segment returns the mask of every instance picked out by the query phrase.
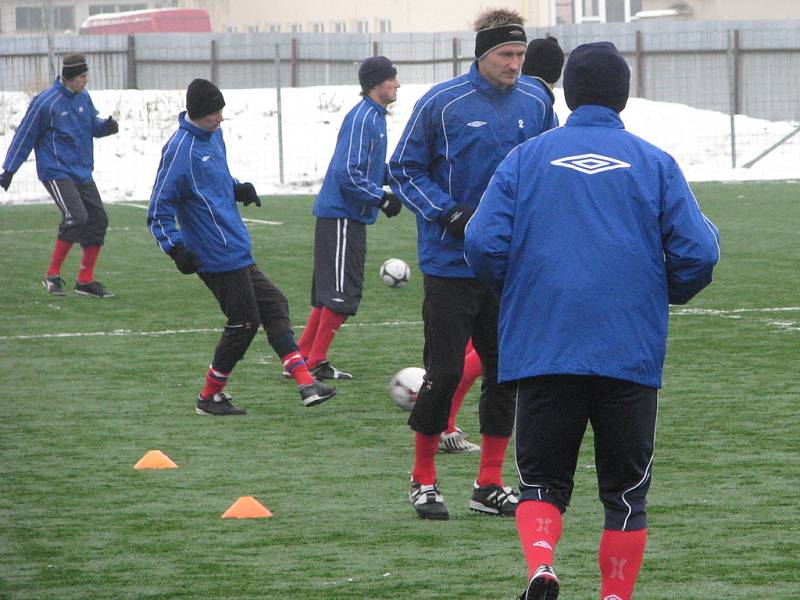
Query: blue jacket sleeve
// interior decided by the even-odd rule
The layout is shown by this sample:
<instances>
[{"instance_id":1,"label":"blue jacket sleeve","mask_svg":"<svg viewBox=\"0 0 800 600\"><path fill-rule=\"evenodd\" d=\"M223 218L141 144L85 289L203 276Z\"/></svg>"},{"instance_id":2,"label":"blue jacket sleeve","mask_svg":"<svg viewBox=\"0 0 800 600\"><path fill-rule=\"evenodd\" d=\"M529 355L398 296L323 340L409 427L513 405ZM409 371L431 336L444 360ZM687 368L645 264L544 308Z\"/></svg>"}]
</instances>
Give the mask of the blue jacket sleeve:
<instances>
[{"instance_id":1,"label":"blue jacket sleeve","mask_svg":"<svg viewBox=\"0 0 800 600\"><path fill-rule=\"evenodd\" d=\"M435 221L446 214L457 203L430 177L434 159L433 150L434 141L431 102L423 96L414 109L389 163L390 186L399 199L412 211L430 221Z\"/></svg>"},{"instance_id":2,"label":"blue jacket sleeve","mask_svg":"<svg viewBox=\"0 0 800 600\"><path fill-rule=\"evenodd\" d=\"M662 198L662 211L660 215L660 222L667 277L668 299L671 304L685 304L711 282L713 269L720 257L719 233L716 227L702 212L689 186L677 165L675 164Z\"/></svg>"},{"instance_id":3,"label":"blue jacket sleeve","mask_svg":"<svg viewBox=\"0 0 800 600\"><path fill-rule=\"evenodd\" d=\"M35 98L29 106L13 137L11 144L8 149L3 165L3 169L12 173L16 172L29 156L39 137L44 131L48 113L44 107L43 94Z\"/></svg>"},{"instance_id":4,"label":"blue jacket sleeve","mask_svg":"<svg viewBox=\"0 0 800 600\"><path fill-rule=\"evenodd\" d=\"M517 147L498 166L485 191L475 212L467 225L465 232L465 258L479 281L499 295L502 291L506 274L514 220L515 202L518 191L519 151Z\"/></svg>"},{"instance_id":5,"label":"blue jacket sleeve","mask_svg":"<svg viewBox=\"0 0 800 600\"><path fill-rule=\"evenodd\" d=\"M147 215L147 222L148 228L161 250L167 253L176 246L183 245L182 235L177 226L176 215L176 205L180 200L185 183L188 161L187 153L181 153L181 144L177 142L177 148L170 147L180 135L176 134L165 147L159 165L151 197Z\"/></svg>"},{"instance_id":6,"label":"blue jacket sleeve","mask_svg":"<svg viewBox=\"0 0 800 600\"><path fill-rule=\"evenodd\" d=\"M369 166L372 158L371 153L372 148L377 146L380 142L374 139L379 133L371 121L374 111L364 110L354 116L345 126L346 145L336 150L342 154L336 157L335 166L336 180L345 197L348 201L355 202L372 207L376 206L382 201L384 194L382 187L372 181L368 177Z\"/></svg>"},{"instance_id":7,"label":"blue jacket sleeve","mask_svg":"<svg viewBox=\"0 0 800 600\"><path fill-rule=\"evenodd\" d=\"M92 134L95 139L112 135L112 132L108 130L108 125L106 119L100 118L99 113L94 106L90 96L88 99L88 103L90 111L93 116L92 129Z\"/></svg>"}]
</instances>

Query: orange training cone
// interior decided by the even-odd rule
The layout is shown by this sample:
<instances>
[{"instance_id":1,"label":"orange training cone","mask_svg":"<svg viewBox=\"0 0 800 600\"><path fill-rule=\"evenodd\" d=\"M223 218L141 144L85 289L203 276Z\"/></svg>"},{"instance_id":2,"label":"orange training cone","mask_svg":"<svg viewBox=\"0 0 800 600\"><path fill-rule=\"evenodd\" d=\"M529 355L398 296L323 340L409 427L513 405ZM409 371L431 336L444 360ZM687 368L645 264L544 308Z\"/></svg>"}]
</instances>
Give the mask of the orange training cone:
<instances>
[{"instance_id":1,"label":"orange training cone","mask_svg":"<svg viewBox=\"0 0 800 600\"><path fill-rule=\"evenodd\" d=\"M221 515L221 518L237 518L241 519L248 518L267 518L272 517L272 513L252 496L245 496L239 498L230 508Z\"/></svg>"},{"instance_id":2,"label":"orange training cone","mask_svg":"<svg viewBox=\"0 0 800 600\"><path fill-rule=\"evenodd\" d=\"M134 466L135 469L167 469L178 468L178 465L174 462L165 454L159 450L151 450L146 453Z\"/></svg>"}]
</instances>

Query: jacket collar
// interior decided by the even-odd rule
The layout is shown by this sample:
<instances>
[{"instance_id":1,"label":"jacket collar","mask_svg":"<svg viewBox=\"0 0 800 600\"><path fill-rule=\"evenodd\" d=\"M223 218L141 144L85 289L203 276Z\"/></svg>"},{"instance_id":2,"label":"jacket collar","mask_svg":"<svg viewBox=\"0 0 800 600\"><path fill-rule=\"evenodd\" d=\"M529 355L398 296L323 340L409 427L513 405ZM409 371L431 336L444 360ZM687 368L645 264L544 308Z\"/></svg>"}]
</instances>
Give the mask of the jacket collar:
<instances>
[{"instance_id":1,"label":"jacket collar","mask_svg":"<svg viewBox=\"0 0 800 600\"><path fill-rule=\"evenodd\" d=\"M53 86L59 90L62 94L71 99L79 94L75 92L66 87L62 81L60 76L56 76Z\"/></svg>"},{"instance_id":2,"label":"jacket collar","mask_svg":"<svg viewBox=\"0 0 800 600\"><path fill-rule=\"evenodd\" d=\"M619 114L612 109L604 106L596 105L582 105L570 114L566 122L565 126L596 126L620 129L625 129L624 124Z\"/></svg>"},{"instance_id":3,"label":"jacket collar","mask_svg":"<svg viewBox=\"0 0 800 600\"><path fill-rule=\"evenodd\" d=\"M471 82L482 94L492 96L503 96L509 93L515 89L517 85L516 82L507 88L501 89L494 85L481 75L478 69L478 62L476 59L472 64L468 73L468 77Z\"/></svg>"},{"instance_id":4,"label":"jacket collar","mask_svg":"<svg viewBox=\"0 0 800 600\"><path fill-rule=\"evenodd\" d=\"M182 111L178 117L180 128L186 130L194 136L204 140L209 140L214 132L205 130L195 125L188 120L186 111Z\"/></svg>"},{"instance_id":5,"label":"jacket collar","mask_svg":"<svg viewBox=\"0 0 800 600\"><path fill-rule=\"evenodd\" d=\"M363 96L363 100L374 107L378 112L379 114L384 115L387 113L387 108L383 105L377 102L368 96Z\"/></svg>"}]
</instances>

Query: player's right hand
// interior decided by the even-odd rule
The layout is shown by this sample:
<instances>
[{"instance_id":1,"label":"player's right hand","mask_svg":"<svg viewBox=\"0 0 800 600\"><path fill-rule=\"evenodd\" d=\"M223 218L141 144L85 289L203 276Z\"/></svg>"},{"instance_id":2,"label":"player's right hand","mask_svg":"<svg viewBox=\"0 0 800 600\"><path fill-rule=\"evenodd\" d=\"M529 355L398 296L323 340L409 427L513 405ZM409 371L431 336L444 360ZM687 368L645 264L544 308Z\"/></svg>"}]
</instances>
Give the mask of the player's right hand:
<instances>
[{"instance_id":1,"label":"player's right hand","mask_svg":"<svg viewBox=\"0 0 800 600\"><path fill-rule=\"evenodd\" d=\"M398 198L392 192L386 192L384 195L379 207L388 218L396 216L402 210L402 204Z\"/></svg>"},{"instance_id":2,"label":"player's right hand","mask_svg":"<svg viewBox=\"0 0 800 600\"><path fill-rule=\"evenodd\" d=\"M7 191L9 189L14 173L8 171L4 171L0 176L0 187Z\"/></svg>"},{"instance_id":3,"label":"player's right hand","mask_svg":"<svg viewBox=\"0 0 800 600\"><path fill-rule=\"evenodd\" d=\"M474 212L474 209L464 204L456 204L448 213L439 219L440 224L455 238L460 240L464 240L464 233L466 226Z\"/></svg>"},{"instance_id":4,"label":"player's right hand","mask_svg":"<svg viewBox=\"0 0 800 600\"><path fill-rule=\"evenodd\" d=\"M169 256L173 259L179 271L184 274L194 274L202 266L201 262L193 252L182 245L179 245L174 247L168 252Z\"/></svg>"}]
</instances>

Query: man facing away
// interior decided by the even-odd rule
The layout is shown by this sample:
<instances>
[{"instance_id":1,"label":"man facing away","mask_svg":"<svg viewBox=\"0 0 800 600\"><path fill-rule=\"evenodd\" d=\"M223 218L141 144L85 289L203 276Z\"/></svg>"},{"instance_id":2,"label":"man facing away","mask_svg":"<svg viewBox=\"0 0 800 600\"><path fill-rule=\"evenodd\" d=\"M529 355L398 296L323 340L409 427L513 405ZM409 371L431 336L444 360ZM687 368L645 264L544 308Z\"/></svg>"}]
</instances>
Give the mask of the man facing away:
<instances>
[{"instance_id":1,"label":"man facing away","mask_svg":"<svg viewBox=\"0 0 800 600\"><path fill-rule=\"evenodd\" d=\"M313 375L318 379L352 379L352 375L334 368L327 357L328 350L338 330L345 321L357 311L362 295L367 245L366 226L375 222L380 210L389 218L398 215L402 205L393 194L382 189L386 176L387 131L386 122L387 106L396 101L399 84L396 68L387 57L375 56L362 61L358 71L362 98L346 115L338 134L336 146L320 191L314 203L313 213L316 218L313 275L311 293L312 308L298 344L301 352L307 359Z\"/></svg>"},{"instance_id":2,"label":"man facing away","mask_svg":"<svg viewBox=\"0 0 800 600\"><path fill-rule=\"evenodd\" d=\"M518 501L514 491L503 483L502 466L514 419L514 391L497 383L497 322L499 305L497 296L476 280L463 255L463 231L497 165L514 146L554 126L552 105L543 90L517 81L527 46L523 20L515 11L493 10L481 14L476 22L476 57L468 73L434 86L418 100L389 163L391 187L406 206L417 215L419 265L424 277L424 298L423 303L425 380L408 422L415 435L415 458L408 497L420 519L446 519L450 516L436 480L435 458L443 431L447 428L452 398L464 370L465 347L470 337L484 367L479 413L482 438L480 468L472 489L469 506L472 510L494 515L513 515Z\"/></svg>"},{"instance_id":3,"label":"man facing away","mask_svg":"<svg viewBox=\"0 0 800 600\"><path fill-rule=\"evenodd\" d=\"M76 294L97 298L110 298L115 296L94 278L94 270L108 227L108 218L101 198L92 176L94 167L93 152L93 139L118 133L118 124L111 116L101 120L86 89L88 81L88 62L83 54L71 54L64 57L61 74L49 89L35 96L15 133L3 164L4 171L0 176L0 187L8 191L14 175L33 149L36 156L37 175L63 215L48 269L42 283L46 290L53 295L62 296L66 294L65 283L61 275L61 268L72 246L78 242L83 250L79 273L74 288Z\"/></svg>"},{"instance_id":4,"label":"man facing away","mask_svg":"<svg viewBox=\"0 0 800 600\"><path fill-rule=\"evenodd\" d=\"M164 146L148 210L148 227L160 248L173 259L179 271L185 274L197 273L216 299L227 320L196 402L196 413L201 415L224 416L246 414L231 402L231 397L223 391L235 366L245 354L261 325L265 330L269 344L281 359L283 367L297 383L303 406L314 406L336 395L336 389L314 379L296 345L289 320L288 303L284 295L257 267L251 253L251 240L236 203L262 205L253 185L239 182L230 175L221 125L225 103L222 93L212 82L196 78L187 88L186 110L178 116L179 127Z\"/></svg>"},{"instance_id":5,"label":"man facing away","mask_svg":"<svg viewBox=\"0 0 800 600\"><path fill-rule=\"evenodd\" d=\"M602 600L631 600L643 556L647 532L646 495L651 481L657 406L666 349L669 304L684 304L711 282L713 268L720 258L718 229L703 214L678 165L670 155L626 131L619 115L628 100L630 71L623 57L609 41L581 45L570 54L564 74L564 94L571 113L565 125L518 146L499 166L466 230L466 255L480 281L501 293L499 379L516 390L516 459L522 493L515 517L530 580L521 600L555 600L560 585L552 566L554 553L562 531L562 516L569 504L580 446L587 424L594 430L596 473L605 519L598 552Z\"/></svg>"}]
</instances>

